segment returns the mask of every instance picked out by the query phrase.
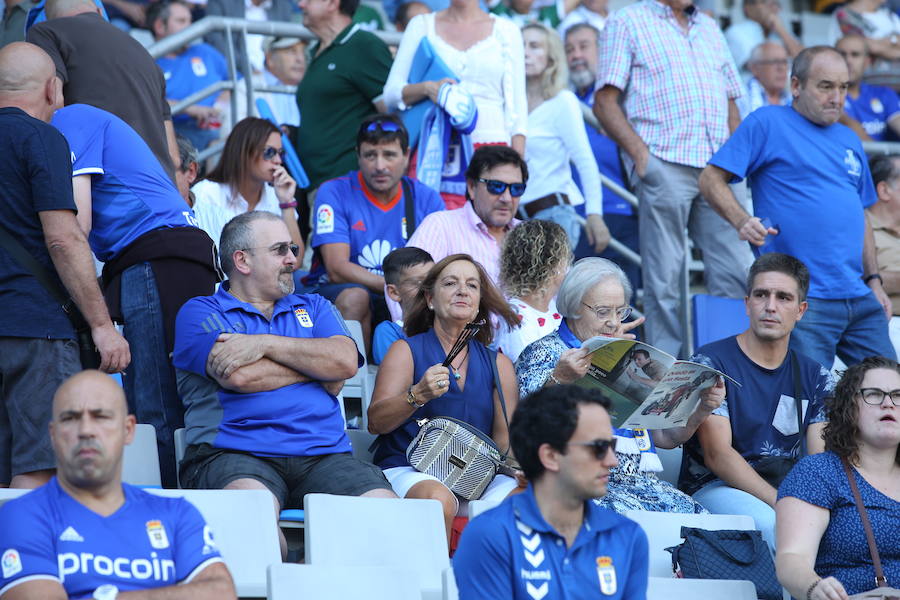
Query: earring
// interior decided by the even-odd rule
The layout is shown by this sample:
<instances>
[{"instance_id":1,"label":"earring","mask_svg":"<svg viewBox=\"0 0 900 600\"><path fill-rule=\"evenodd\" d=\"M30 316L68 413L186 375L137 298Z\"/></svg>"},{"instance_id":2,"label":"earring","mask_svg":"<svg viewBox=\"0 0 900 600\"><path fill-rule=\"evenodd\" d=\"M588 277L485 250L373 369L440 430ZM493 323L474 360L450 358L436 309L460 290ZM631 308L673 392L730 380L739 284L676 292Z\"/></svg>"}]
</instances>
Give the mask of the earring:
<instances>
[{"instance_id":1,"label":"earring","mask_svg":"<svg viewBox=\"0 0 900 600\"><path fill-rule=\"evenodd\" d=\"M431 304L429 304L428 307L429 310L433 310L433 305Z\"/></svg>"}]
</instances>

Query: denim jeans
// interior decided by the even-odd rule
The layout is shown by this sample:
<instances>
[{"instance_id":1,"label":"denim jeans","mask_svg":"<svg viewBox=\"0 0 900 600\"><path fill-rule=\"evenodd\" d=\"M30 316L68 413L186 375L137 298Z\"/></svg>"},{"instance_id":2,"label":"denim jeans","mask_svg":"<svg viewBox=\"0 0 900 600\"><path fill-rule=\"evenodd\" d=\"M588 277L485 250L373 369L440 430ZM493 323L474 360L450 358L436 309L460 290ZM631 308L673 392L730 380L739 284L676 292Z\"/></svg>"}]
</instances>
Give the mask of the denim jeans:
<instances>
[{"instance_id":1,"label":"denim jeans","mask_svg":"<svg viewBox=\"0 0 900 600\"><path fill-rule=\"evenodd\" d=\"M894 359L896 355L889 337L888 322L883 310L873 293L854 298L834 300L815 298L808 298L808 308L802 319L797 323L791 335L791 347L830 369L837 354L848 367L856 364L868 356L879 355Z\"/></svg>"},{"instance_id":2,"label":"denim jeans","mask_svg":"<svg viewBox=\"0 0 900 600\"><path fill-rule=\"evenodd\" d=\"M538 219L552 221L560 225L566 232L569 238L570 244L570 248L574 251L578 244L581 234L582 224L579 216L571 205L556 205L544 209L536 213L533 218Z\"/></svg>"},{"instance_id":3,"label":"denim jeans","mask_svg":"<svg viewBox=\"0 0 900 600\"><path fill-rule=\"evenodd\" d=\"M125 373L123 383L130 409L136 416L139 423L153 424L156 432L163 487L177 487L176 470L174 454L174 431L183 425L184 408L177 392L175 374L167 350L160 297L150 263L140 263L127 268L121 275L121 308L125 323L124 335L130 346L131 362Z\"/></svg>"},{"instance_id":4,"label":"denim jeans","mask_svg":"<svg viewBox=\"0 0 900 600\"><path fill-rule=\"evenodd\" d=\"M699 490L693 495L693 499L701 504L713 514L748 515L752 517L758 529L774 554L775 548L775 513L773 508L753 495L738 489L727 486L723 481L716 479Z\"/></svg>"}]
</instances>

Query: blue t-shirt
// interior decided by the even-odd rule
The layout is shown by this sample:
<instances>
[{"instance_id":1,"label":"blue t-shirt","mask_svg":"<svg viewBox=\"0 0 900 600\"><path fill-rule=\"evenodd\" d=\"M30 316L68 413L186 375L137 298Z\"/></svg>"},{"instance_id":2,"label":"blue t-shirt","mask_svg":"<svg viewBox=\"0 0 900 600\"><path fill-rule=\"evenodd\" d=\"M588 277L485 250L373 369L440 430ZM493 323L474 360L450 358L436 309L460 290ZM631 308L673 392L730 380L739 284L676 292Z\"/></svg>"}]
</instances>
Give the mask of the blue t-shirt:
<instances>
[{"instance_id":1,"label":"blue t-shirt","mask_svg":"<svg viewBox=\"0 0 900 600\"><path fill-rule=\"evenodd\" d=\"M900 104L897 93L890 88L860 83L860 95L855 100L848 94L845 99L844 110L848 116L860 122L865 131L873 140L880 141L896 138L888 127L886 123L900 112Z\"/></svg>"},{"instance_id":2,"label":"blue t-shirt","mask_svg":"<svg viewBox=\"0 0 900 600\"><path fill-rule=\"evenodd\" d=\"M161 57L156 60L166 79L166 97L171 100L181 100L217 82L230 80L227 63L223 55L211 45L204 43L187 46L184 52L174 57ZM215 93L196 103L203 106L213 106L220 93ZM185 113L173 114L173 122L187 122L193 119Z\"/></svg>"},{"instance_id":3,"label":"blue t-shirt","mask_svg":"<svg viewBox=\"0 0 900 600\"><path fill-rule=\"evenodd\" d=\"M123 483L125 502L115 513L105 517L89 509L71 497L53 477L49 483L19 498L9 501L0 508L0 541L2 572L0 595L16 585L32 579L53 579L62 584L70 599L90 599L94 590L105 583L115 585L122 592L170 586L186 582L211 564L222 561L211 532L197 509L185 499L157 496Z\"/></svg>"},{"instance_id":4,"label":"blue t-shirt","mask_svg":"<svg viewBox=\"0 0 900 600\"><path fill-rule=\"evenodd\" d=\"M799 456L800 450L792 360L793 355L799 360L804 427L825 421L825 400L833 391L834 381L826 369L808 357L790 350L782 364L776 369L767 369L753 362L739 347L736 335L705 345L698 350L690 360L709 366L725 373L740 383L740 388L726 377L726 399L712 414L728 418L732 432L732 446L751 466L766 456ZM702 451L696 435L686 442L679 487L691 494L716 477L702 462Z\"/></svg>"},{"instance_id":5,"label":"blue t-shirt","mask_svg":"<svg viewBox=\"0 0 900 600\"><path fill-rule=\"evenodd\" d=\"M65 136L71 149L73 176L91 174L92 216L92 229L89 236L90 245L99 260L106 262L115 257L127 246L142 235L152 230L165 227L197 226L193 212L180 195L174 184L144 140L126 123L111 113L89 105L73 104L58 110L51 121Z\"/></svg>"},{"instance_id":6,"label":"blue t-shirt","mask_svg":"<svg viewBox=\"0 0 900 600\"><path fill-rule=\"evenodd\" d=\"M343 243L350 245L350 262L361 266L378 275L383 275L382 264L384 257L394 249L404 247L408 238L406 227L406 206L400 184L395 195L387 206L379 204L367 189L360 171L351 171L345 176L336 178L326 182L320 187L315 200L315 225L311 245L315 250L310 274L303 279L306 284L327 283L327 273L318 247L324 244ZM411 186L415 197L415 216L417 224L421 223L427 215L445 209L445 204L438 193L414 179L407 179Z\"/></svg>"},{"instance_id":7,"label":"blue t-shirt","mask_svg":"<svg viewBox=\"0 0 900 600\"><path fill-rule=\"evenodd\" d=\"M402 339L407 339L402 326L392 321L383 321L377 325L374 331L372 344L373 364L380 364L383 360L392 344L396 341Z\"/></svg>"},{"instance_id":8,"label":"blue t-shirt","mask_svg":"<svg viewBox=\"0 0 900 600\"><path fill-rule=\"evenodd\" d=\"M469 523L462 536L453 563L460 600L505 599L514 600L577 600L582 599L645 600L648 582L648 544L646 534L635 522L589 501L585 503L583 523L571 547L567 547L565 540L544 518L537 504L533 488L531 484L523 493L507 498L497 507L480 515Z\"/></svg>"},{"instance_id":9,"label":"blue t-shirt","mask_svg":"<svg viewBox=\"0 0 900 600\"><path fill-rule=\"evenodd\" d=\"M0 222L41 265L56 277L55 270L47 249L39 215L40 211L61 210L76 210L72 190L69 148L65 138L53 127L28 115L17 107L0 108ZM20 266L4 249L0 247L0 303L5 309L0 312L0 337L74 339L71 323L58 304L26 268Z\"/></svg>"},{"instance_id":10,"label":"blue t-shirt","mask_svg":"<svg viewBox=\"0 0 900 600\"><path fill-rule=\"evenodd\" d=\"M221 388L217 391L222 410L222 418L213 445L220 448L242 451L261 456L311 456L351 451L338 399L326 391L318 381L311 381L255 393L240 393ZM330 302L318 295L289 295L277 300L270 320L251 304L243 302L228 292L229 285L226 281L214 295L192 298L180 309L176 319L173 364L176 368L207 376L206 365L210 351L221 333L266 334L298 338L326 338L338 335L350 336L340 315ZM362 357L358 356L358 367L364 363Z\"/></svg>"},{"instance_id":11,"label":"blue t-shirt","mask_svg":"<svg viewBox=\"0 0 900 600\"><path fill-rule=\"evenodd\" d=\"M786 253L803 261L811 272L810 298L843 299L864 296L872 292L862 281L862 257L865 226L864 209L877 200L868 166L867 157L856 134L841 124L821 127L806 119L790 106L767 106L756 110L745 119L709 162L735 175L734 182L748 176L756 216L770 219L781 232L772 238L769 251Z\"/></svg>"},{"instance_id":12,"label":"blue t-shirt","mask_svg":"<svg viewBox=\"0 0 900 600\"><path fill-rule=\"evenodd\" d=\"M838 456L829 451L803 458L784 479L778 491L778 499L790 496L830 511L829 523L822 536L816 557L815 572L821 577L833 576L842 583L848 594L858 594L874 588L874 571L864 531L847 478ZM893 500L870 485L854 468L854 476L870 521L885 575L894 588L900 580L900 538L897 534L897 524L900 520L900 502Z\"/></svg>"}]
</instances>

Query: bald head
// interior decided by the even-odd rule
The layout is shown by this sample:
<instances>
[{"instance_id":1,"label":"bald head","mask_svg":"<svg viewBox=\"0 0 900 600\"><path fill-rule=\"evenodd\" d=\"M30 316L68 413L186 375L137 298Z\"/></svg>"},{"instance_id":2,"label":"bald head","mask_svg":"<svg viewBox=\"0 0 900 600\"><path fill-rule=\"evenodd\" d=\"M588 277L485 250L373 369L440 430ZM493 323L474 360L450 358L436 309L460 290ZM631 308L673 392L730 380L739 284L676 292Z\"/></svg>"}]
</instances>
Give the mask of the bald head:
<instances>
[{"instance_id":1,"label":"bald head","mask_svg":"<svg viewBox=\"0 0 900 600\"><path fill-rule=\"evenodd\" d=\"M88 370L77 373L69 378L59 387L54 395L52 413L55 422L62 411L71 409L74 400L81 399L90 399L98 404L123 416L127 414L127 403L123 389L112 377L97 370Z\"/></svg>"},{"instance_id":2,"label":"bald head","mask_svg":"<svg viewBox=\"0 0 900 600\"><path fill-rule=\"evenodd\" d=\"M0 49L0 95L40 91L49 79L55 75L55 66L49 55L36 45L24 42L14 42Z\"/></svg>"},{"instance_id":3,"label":"bald head","mask_svg":"<svg viewBox=\"0 0 900 600\"><path fill-rule=\"evenodd\" d=\"M99 9L93 0L47 0L45 9L47 20L52 19L72 16L87 12L95 12L99 14Z\"/></svg>"}]
</instances>

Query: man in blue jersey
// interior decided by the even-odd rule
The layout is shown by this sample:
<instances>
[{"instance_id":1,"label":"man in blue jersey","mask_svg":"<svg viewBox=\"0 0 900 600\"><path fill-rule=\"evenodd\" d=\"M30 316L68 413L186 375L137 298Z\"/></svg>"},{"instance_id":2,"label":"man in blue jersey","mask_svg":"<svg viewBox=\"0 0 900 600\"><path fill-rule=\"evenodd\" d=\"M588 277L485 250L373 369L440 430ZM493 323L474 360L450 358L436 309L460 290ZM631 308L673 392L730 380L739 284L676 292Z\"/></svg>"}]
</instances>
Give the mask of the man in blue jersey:
<instances>
[{"instance_id":1,"label":"man in blue jersey","mask_svg":"<svg viewBox=\"0 0 900 600\"><path fill-rule=\"evenodd\" d=\"M104 263L103 286L112 317L124 324L124 333L131 346L133 360L123 379L127 397L140 422L153 424L157 433L164 487L176 487L173 432L183 425L183 408L177 393L174 373L169 358L174 340L174 321L178 310L188 298L211 293L218 279L214 245L208 235L196 226L194 215L148 146L132 128L113 114L89 105L73 104L56 111L52 122L65 136L71 149L74 188L79 220L98 259Z\"/></svg>"},{"instance_id":2,"label":"man in blue jersey","mask_svg":"<svg viewBox=\"0 0 900 600\"><path fill-rule=\"evenodd\" d=\"M812 275L806 316L795 328L791 342L800 352L829 368L836 354L849 366L870 355L897 356L888 337L888 317L892 314L891 304L878 273L872 229L863 211L877 200L864 151L856 134L838 122L849 85L848 69L843 57L834 48L819 46L804 49L794 60L791 80L792 106L765 106L751 113L710 161L700 177L701 191L716 211L736 229L740 237L754 245L794 256L805 264ZM754 216L749 215L736 200L727 183L748 177L752 192ZM762 225L767 217L772 226Z\"/></svg>"},{"instance_id":3,"label":"man in blue jersey","mask_svg":"<svg viewBox=\"0 0 900 600\"><path fill-rule=\"evenodd\" d=\"M318 295L294 295L293 273L297 250L281 217L262 211L252 211L233 218L223 229L220 240L221 265L228 278L214 295L195 298L187 302L178 314L173 364L179 369L208 378L218 385L217 393L190 407L188 427L211 431L204 441L189 446L181 465L182 485L202 489L269 489L279 510L289 504L299 505L307 493L395 497L379 467L353 459L337 394L344 380L353 376L363 361L339 314L330 302ZM282 536L282 554L287 548Z\"/></svg>"},{"instance_id":4,"label":"man in blue jersey","mask_svg":"<svg viewBox=\"0 0 900 600\"><path fill-rule=\"evenodd\" d=\"M848 90L844 105L845 117L852 121L851 126L858 124L862 131L857 131L863 140L888 141L897 140L900 132L900 102L896 91L887 87L867 84L861 80L872 62L866 38L860 35L847 35L836 42L835 48L846 60L850 77Z\"/></svg>"},{"instance_id":5,"label":"man in blue jersey","mask_svg":"<svg viewBox=\"0 0 900 600\"><path fill-rule=\"evenodd\" d=\"M123 391L111 378L97 371L84 371L68 379L55 393L50 431L58 465L57 476L44 486L20 498L7 502L0 510L0 569L0 600L128 599L163 600L227 600L236 598L232 579L217 550L212 533L197 509L184 499L156 496L122 482L123 447L134 439L135 419L128 413Z\"/></svg>"},{"instance_id":6,"label":"man in blue jersey","mask_svg":"<svg viewBox=\"0 0 900 600\"><path fill-rule=\"evenodd\" d=\"M685 458L679 480L680 487L713 513L749 514L773 550L775 543L775 505L778 483L801 452L801 437L805 438L808 455L824 450L822 432L825 425L824 400L832 393L833 382L826 368L789 347L792 329L806 312L810 275L805 265L794 257L779 253L765 253L750 267L745 302L751 326L743 333L702 346L691 359L726 373L742 385L736 385L726 378L726 399L699 427L696 435L685 446ZM798 399L803 417L802 429L797 411ZM779 472L773 462L782 464L783 470Z\"/></svg>"},{"instance_id":7,"label":"man in blue jersey","mask_svg":"<svg viewBox=\"0 0 900 600\"><path fill-rule=\"evenodd\" d=\"M382 267L383 258L394 249L404 247L416 226L430 213L442 210L446 207L437 192L415 180L404 176L409 160L408 135L400 119L392 115L380 115L365 120L359 128L356 144L359 170L324 183L317 192L315 203L315 228L311 244L315 252L310 274L303 280L305 284L318 286L313 290L334 302L344 319L360 321L367 347L371 338L373 308L376 316L387 317L383 294L385 285ZM411 213L414 223L407 222Z\"/></svg>"},{"instance_id":8,"label":"man in blue jersey","mask_svg":"<svg viewBox=\"0 0 900 600\"><path fill-rule=\"evenodd\" d=\"M460 600L504 599L517 600L548 600L602 598L613 600L645 600L648 580L648 545L645 533L636 523L591 501L606 494L610 470L617 465L614 439L609 413L610 401L597 391L569 385L542 388L519 403L510 426L510 443L529 483L525 492L507 498L500 506L474 519L464 531L453 562Z\"/></svg>"}]
</instances>

